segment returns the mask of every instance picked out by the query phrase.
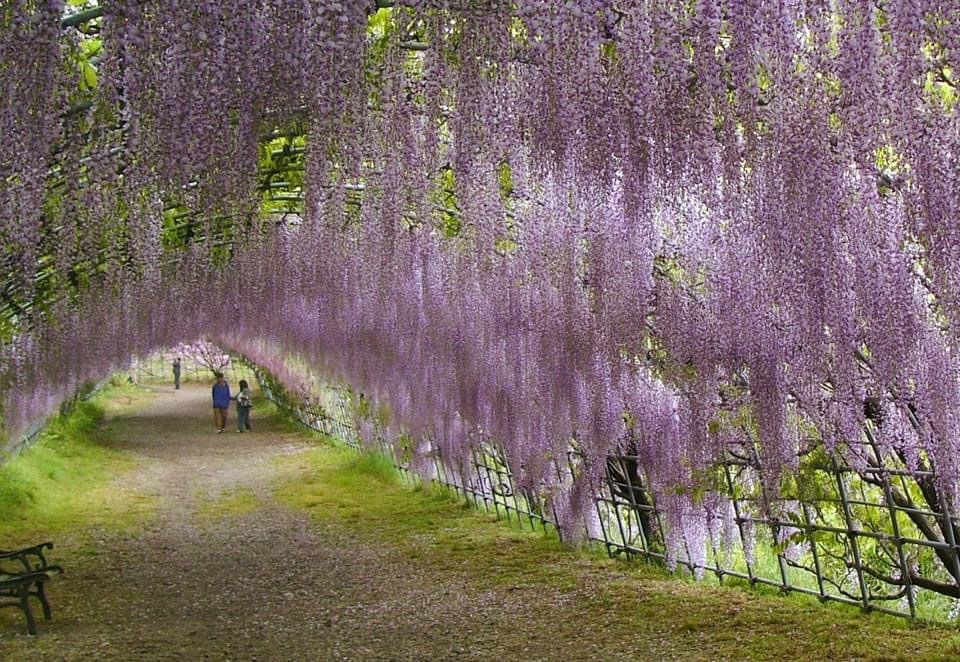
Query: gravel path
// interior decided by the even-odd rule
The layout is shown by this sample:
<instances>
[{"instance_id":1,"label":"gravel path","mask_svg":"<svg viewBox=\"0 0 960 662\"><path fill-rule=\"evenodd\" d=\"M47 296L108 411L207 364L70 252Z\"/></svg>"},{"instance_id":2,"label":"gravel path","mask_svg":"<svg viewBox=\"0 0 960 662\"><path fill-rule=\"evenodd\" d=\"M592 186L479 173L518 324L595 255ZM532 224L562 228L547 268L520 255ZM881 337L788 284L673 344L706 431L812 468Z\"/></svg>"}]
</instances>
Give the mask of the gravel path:
<instances>
[{"instance_id":1,"label":"gravel path","mask_svg":"<svg viewBox=\"0 0 960 662\"><path fill-rule=\"evenodd\" d=\"M311 447L309 440L254 416L253 433L214 432L207 386L187 386L179 391L155 385L156 397L143 411L112 421L118 445L136 457L137 470L119 479L120 486L156 497L160 512L140 531L124 534L85 530L59 537L54 557L68 566L68 574L50 585L55 621L42 624L39 638L2 634L0 658L162 660L170 659L297 660L590 659L616 653L603 631L586 640L577 632L569 612L575 595L551 589L480 588L468 571L434 570L375 540L362 542L334 525L311 522L306 515L277 503L271 492L285 465L273 461L278 455L299 453ZM238 495L253 505L232 513L209 505L226 503ZM628 642L619 637L616 650Z\"/></svg>"}]
</instances>

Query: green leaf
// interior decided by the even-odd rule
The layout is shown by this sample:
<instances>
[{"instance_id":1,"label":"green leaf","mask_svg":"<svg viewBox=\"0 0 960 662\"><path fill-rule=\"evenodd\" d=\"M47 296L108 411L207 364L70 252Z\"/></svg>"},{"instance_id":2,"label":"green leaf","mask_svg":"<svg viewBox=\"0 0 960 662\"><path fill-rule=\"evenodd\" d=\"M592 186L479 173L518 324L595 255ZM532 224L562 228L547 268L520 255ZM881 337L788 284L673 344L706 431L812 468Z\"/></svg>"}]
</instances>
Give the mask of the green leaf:
<instances>
[{"instance_id":1,"label":"green leaf","mask_svg":"<svg viewBox=\"0 0 960 662\"><path fill-rule=\"evenodd\" d=\"M94 91L98 86L98 79L97 70L91 64L84 62L81 66L81 72L82 76L80 84L81 91Z\"/></svg>"},{"instance_id":2,"label":"green leaf","mask_svg":"<svg viewBox=\"0 0 960 662\"><path fill-rule=\"evenodd\" d=\"M89 39L85 39L82 43L84 55L88 58L94 57L101 52L103 44L101 39L97 38L93 38Z\"/></svg>"}]
</instances>

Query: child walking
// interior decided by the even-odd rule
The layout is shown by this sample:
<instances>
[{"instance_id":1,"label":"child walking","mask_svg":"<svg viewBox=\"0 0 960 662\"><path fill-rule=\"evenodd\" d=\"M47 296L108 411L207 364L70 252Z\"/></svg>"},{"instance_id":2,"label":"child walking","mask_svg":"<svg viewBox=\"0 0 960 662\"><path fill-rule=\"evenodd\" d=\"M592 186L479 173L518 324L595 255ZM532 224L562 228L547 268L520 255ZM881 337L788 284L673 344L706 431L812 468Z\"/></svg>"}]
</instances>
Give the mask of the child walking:
<instances>
[{"instance_id":1,"label":"child walking","mask_svg":"<svg viewBox=\"0 0 960 662\"><path fill-rule=\"evenodd\" d=\"M246 380L239 380L239 391L236 396L237 408L237 431L242 433L245 430L251 430L250 419L250 411L252 407L252 393Z\"/></svg>"}]
</instances>

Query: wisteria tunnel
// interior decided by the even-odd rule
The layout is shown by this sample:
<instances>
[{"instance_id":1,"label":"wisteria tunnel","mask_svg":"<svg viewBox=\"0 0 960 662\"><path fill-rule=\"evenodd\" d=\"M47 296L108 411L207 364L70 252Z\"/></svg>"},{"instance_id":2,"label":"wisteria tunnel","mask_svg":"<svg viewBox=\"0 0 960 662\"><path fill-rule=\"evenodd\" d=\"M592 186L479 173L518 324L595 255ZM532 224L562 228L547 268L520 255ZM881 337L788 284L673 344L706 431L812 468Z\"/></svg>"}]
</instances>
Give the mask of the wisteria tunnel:
<instances>
[{"instance_id":1,"label":"wisteria tunnel","mask_svg":"<svg viewBox=\"0 0 960 662\"><path fill-rule=\"evenodd\" d=\"M927 621L953 621L960 612L960 109L957 104L960 4L949 0L228 0L0 0L0 413L4 462L20 455L51 416L112 375L177 351L216 346L247 368L263 394L307 425L365 452L384 453L413 482L442 484L475 505L572 544L598 542L614 557L639 557L706 585L734 580Z\"/></svg>"}]
</instances>

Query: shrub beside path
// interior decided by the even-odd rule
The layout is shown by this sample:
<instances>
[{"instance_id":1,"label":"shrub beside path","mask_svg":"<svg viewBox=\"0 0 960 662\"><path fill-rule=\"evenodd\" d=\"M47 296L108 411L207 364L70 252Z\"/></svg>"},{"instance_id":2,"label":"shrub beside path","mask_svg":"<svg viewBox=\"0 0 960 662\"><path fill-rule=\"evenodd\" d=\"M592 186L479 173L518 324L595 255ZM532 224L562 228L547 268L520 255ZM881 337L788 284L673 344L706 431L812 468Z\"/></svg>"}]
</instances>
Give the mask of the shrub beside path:
<instances>
[{"instance_id":1,"label":"shrub beside path","mask_svg":"<svg viewBox=\"0 0 960 662\"><path fill-rule=\"evenodd\" d=\"M378 480L376 467L288 428L265 408L255 409L252 433L214 433L207 386L187 386L179 391L160 385L147 406L109 422L111 443L135 459L135 470L116 478L115 489L155 501L154 515L118 529L109 522L78 522L75 528L56 535L52 557L68 571L50 586L54 621L40 624L40 637L27 637L16 610L0 611L0 659L113 660L393 660L783 659L947 659L960 656L960 637L954 628L926 626L739 590L678 581L654 569L623 564L561 549L554 542L491 521L444 498Z\"/></svg>"}]
</instances>

